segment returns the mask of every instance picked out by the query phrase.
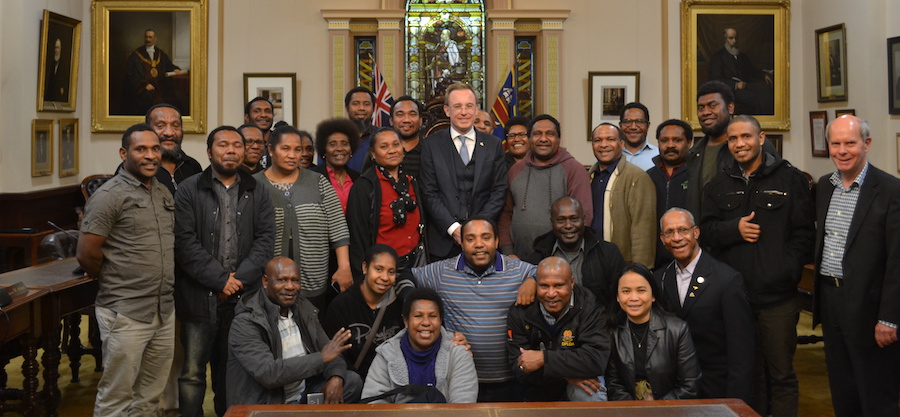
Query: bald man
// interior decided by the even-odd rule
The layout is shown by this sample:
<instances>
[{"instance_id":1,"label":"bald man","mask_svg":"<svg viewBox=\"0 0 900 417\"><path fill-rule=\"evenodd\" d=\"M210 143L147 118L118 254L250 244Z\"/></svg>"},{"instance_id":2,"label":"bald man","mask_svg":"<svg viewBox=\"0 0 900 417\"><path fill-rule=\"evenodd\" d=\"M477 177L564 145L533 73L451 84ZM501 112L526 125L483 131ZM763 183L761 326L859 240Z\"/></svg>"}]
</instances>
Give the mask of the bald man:
<instances>
[{"instance_id":1,"label":"bald man","mask_svg":"<svg viewBox=\"0 0 900 417\"><path fill-rule=\"evenodd\" d=\"M262 288L242 298L235 309L235 316L229 336L229 352L227 378L227 405L252 404L297 404L318 403L312 393L324 393L324 403L351 403L359 400L362 386L361 377L348 369L340 354L351 347L347 342L351 335L350 331L342 328L329 339L317 318L317 309L300 294L300 269L291 258L277 257L268 262L262 280Z\"/></svg>"},{"instance_id":2,"label":"bald man","mask_svg":"<svg viewBox=\"0 0 900 417\"><path fill-rule=\"evenodd\" d=\"M539 263L536 274L538 303L511 307L508 319L508 360L516 376L523 385L526 401L606 401L606 393L602 378L609 358L611 341L605 323L602 319L603 307L597 304L591 292L575 283L570 265L564 258L550 256Z\"/></svg>"}]
</instances>

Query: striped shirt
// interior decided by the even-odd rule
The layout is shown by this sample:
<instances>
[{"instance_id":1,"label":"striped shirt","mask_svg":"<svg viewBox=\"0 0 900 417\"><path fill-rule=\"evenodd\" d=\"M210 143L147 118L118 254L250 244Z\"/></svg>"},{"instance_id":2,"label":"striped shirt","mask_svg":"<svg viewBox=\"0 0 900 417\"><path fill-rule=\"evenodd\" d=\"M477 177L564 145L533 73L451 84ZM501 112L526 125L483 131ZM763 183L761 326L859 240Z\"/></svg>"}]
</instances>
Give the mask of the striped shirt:
<instances>
[{"instance_id":1,"label":"striped shirt","mask_svg":"<svg viewBox=\"0 0 900 417\"><path fill-rule=\"evenodd\" d=\"M842 265L849 229L859 196L861 187L866 176L869 165L867 163L848 189L843 187L840 172L836 171L830 176L830 181L835 188L831 197L824 224L824 241L820 273L825 276L840 278L844 278Z\"/></svg>"},{"instance_id":2,"label":"striped shirt","mask_svg":"<svg viewBox=\"0 0 900 417\"><path fill-rule=\"evenodd\" d=\"M278 328L282 346L282 358L285 360L290 358L303 356L307 353L302 341L302 336L299 327L293 317L293 312L288 309L288 316L284 317L279 315ZM300 400L305 390L305 380L301 380L289 383L284 386L285 398L286 403Z\"/></svg>"},{"instance_id":3,"label":"striped shirt","mask_svg":"<svg viewBox=\"0 0 900 417\"><path fill-rule=\"evenodd\" d=\"M495 263L480 275L466 264L463 254L412 270L419 286L433 289L438 292L445 304L444 327L463 333L471 346L479 382L492 383L508 381L514 377L507 361L507 319L510 306L515 303L519 287L525 279L535 275L535 266L497 253Z\"/></svg>"}]
</instances>

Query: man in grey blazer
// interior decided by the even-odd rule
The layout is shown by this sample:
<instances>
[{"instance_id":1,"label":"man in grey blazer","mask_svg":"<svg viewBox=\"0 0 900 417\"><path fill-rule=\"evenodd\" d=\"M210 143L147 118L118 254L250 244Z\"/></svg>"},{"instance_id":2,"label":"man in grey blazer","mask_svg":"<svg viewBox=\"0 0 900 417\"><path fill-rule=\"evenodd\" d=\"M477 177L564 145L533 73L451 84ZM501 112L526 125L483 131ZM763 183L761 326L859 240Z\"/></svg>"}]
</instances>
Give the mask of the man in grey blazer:
<instances>
[{"instance_id":1,"label":"man in grey blazer","mask_svg":"<svg viewBox=\"0 0 900 417\"><path fill-rule=\"evenodd\" d=\"M426 243L430 262L460 254L461 235L460 225L473 216L483 216L496 221L504 205L507 191L507 171L502 146L499 138L474 130L474 120L479 108L475 91L468 84L453 84L447 88L444 110L450 120L450 128L433 134L425 139L422 150L420 179L421 199L427 214L428 222Z\"/></svg>"},{"instance_id":2,"label":"man in grey blazer","mask_svg":"<svg viewBox=\"0 0 900 417\"><path fill-rule=\"evenodd\" d=\"M897 342L900 319L900 219L900 180L867 163L867 154L871 141L867 122L854 116L841 116L826 126L826 137L830 155L838 170L819 179L816 203L818 228L816 243L814 324L822 323L828 372L835 416L897 416L900 387L900 346Z\"/></svg>"}]
</instances>

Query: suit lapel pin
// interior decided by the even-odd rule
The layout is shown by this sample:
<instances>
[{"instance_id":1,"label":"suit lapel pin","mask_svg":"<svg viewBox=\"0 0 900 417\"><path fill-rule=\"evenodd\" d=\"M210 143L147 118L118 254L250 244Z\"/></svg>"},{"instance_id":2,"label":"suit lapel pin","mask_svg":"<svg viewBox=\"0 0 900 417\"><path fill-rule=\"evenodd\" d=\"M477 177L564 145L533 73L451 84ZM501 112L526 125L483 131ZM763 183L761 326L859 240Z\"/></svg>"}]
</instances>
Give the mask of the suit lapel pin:
<instances>
[{"instance_id":1,"label":"suit lapel pin","mask_svg":"<svg viewBox=\"0 0 900 417\"><path fill-rule=\"evenodd\" d=\"M483 144L485 143L481 142L478 144L483 147L485 145Z\"/></svg>"},{"instance_id":2,"label":"suit lapel pin","mask_svg":"<svg viewBox=\"0 0 900 417\"><path fill-rule=\"evenodd\" d=\"M693 298L694 297L695 297L694 293L692 291L690 294L689 292L689 297Z\"/></svg>"},{"instance_id":3,"label":"suit lapel pin","mask_svg":"<svg viewBox=\"0 0 900 417\"><path fill-rule=\"evenodd\" d=\"M698 277L697 279L697 283L701 284L706 280L702 277Z\"/></svg>"},{"instance_id":4,"label":"suit lapel pin","mask_svg":"<svg viewBox=\"0 0 900 417\"><path fill-rule=\"evenodd\" d=\"M700 287L696 286L692 286L693 291L694 290L696 290Z\"/></svg>"}]
</instances>

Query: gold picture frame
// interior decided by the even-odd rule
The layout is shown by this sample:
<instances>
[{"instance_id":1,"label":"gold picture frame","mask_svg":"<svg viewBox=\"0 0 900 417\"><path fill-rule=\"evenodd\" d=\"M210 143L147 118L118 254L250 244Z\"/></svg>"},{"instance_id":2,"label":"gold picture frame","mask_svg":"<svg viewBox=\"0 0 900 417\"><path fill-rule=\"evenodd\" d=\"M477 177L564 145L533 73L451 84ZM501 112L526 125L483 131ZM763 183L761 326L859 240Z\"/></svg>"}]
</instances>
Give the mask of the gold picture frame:
<instances>
[{"instance_id":1,"label":"gold picture frame","mask_svg":"<svg viewBox=\"0 0 900 417\"><path fill-rule=\"evenodd\" d=\"M80 58L81 28L81 21L44 10L42 19L39 57L37 100L37 111L53 111L70 112L75 111L78 74Z\"/></svg>"},{"instance_id":2,"label":"gold picture frame","mask_svg":"<svg viewBox=\"0 0 900 417\"><path fill-rule=\"evenodd\" d=\"M95 0L92 5L92 65L92 103L91 132L123 132L131 125L143 122L146 109L159 102L166 102L180 108L183 118L183 130L187 133L202 133L206 132L208 2L203 0L159 1L152 2L129 0ZM153 57L147 51L147 37L152 31Z\"/></svg>"},{"instance_id":3,"label":"gold picture frame","mask_svg":"<svg viewBox=\"0 0 900 417\"><path fill-rule=\"evenodd\" d=\"M53 172L53 130L54 120L50 119L34 119L32 123L32 165L32 177L51 176Z\"/></svg>"},{"instance_id":4,"label":"gold picture frame","mask_svg":"<svg viewBox=\"0 0 900 417\"><path fill-rule=\"evenodd\" d=\"M789 40L790 2L786 0L770 1L755 0L731 1L684 0L681 4L682 107L682 118L697 130L701 129L697 115L696 94L700 85L709 80L718 79L738 89L735 114L746 113L754 115L766 131L790 130L790 107ZM760 39L755 43L737 43L739 64L719 64L726 53L726 29L736 30L737 38ZM752 70L733 74L730 65Z\"/></svg>"},{"instance_id":5,"label":"gold picture frame","mask_svg":"<svg viewBox=\"0 0 900 417\"><path fill-rule=\"evenodd\" d=\"M846 26L842 23L837 25L816 30L816 63L817 85L817 102L848 101L848 86L846 36Z\"/></svg>"},{"instance_id":6,"label":"gold picture frame","mask_svg":"<svg viewBox=\"0 0 900 417\"><path fill-rule=\"evenodd\" d=\"M59 150L58 154L59 164L59 177L63 178L77 175L79 171L79 119L59 119Z\"/></svg>"}]
</instances>

